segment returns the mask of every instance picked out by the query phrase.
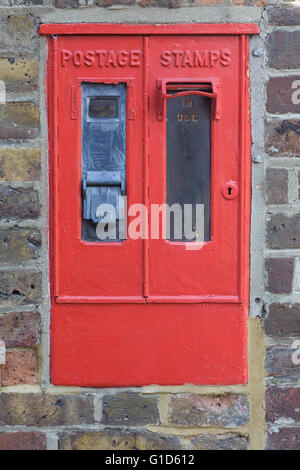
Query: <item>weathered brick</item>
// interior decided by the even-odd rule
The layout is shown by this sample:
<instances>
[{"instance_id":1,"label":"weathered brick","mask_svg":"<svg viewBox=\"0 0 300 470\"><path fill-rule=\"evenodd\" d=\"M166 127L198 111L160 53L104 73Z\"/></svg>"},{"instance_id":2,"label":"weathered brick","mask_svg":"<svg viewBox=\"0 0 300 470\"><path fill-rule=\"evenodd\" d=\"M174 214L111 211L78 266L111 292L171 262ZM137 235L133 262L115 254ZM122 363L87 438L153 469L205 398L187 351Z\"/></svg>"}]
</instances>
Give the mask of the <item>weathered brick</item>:
<instances>
[{"instance_id":1,"label":"weathered brick","mask_svg":"<svg viewBox=\"0 0 300 470\"><path fill-rule=\"evenodd\" d=\"M292 113L300 113L300 102L298 102L298 95L299 93L298 88L292 88L293 83L300 80L300 75L292 75L294 76L276 77L270 77L270 78L267 84L267 111L274 114L291 112ZM292 99L296 97L297 99ZM297 92L297 96L295 95Z\"/></svg>"},{"instance_id":2,"label":"weathered brick","mask_svg":"<svg viewBox=\"0 0 300 470\"><path fill-rule=\"evenodd\" d=\"M135 439L135 433L118 430L108 429L110 430L95 432L97 431L83 431L67 433L62 434L59 441L59 448L62 450L136 450Z\"/></svg>"},{"instance_id":3,"label":"weathered brick","mask_svg":"<svg viewBox=\"0 0 300 470\"><path fill-rule=\"evenodd\" d=\"M8 102L0 105L0 139L31 139L36 138L39 134L39 110L38 106L31 102L27 102Z\"/></svg>"},{"instance_id":4,"label":"weathered brick","mask_svg":"<svg viewBox=\"0 0 300 470\"><path fill-rule=\"evenodd\" d=\"M278 213L271 216L271 217L267 224L267 243L268 247L275 249L300 248L300 213L294 215L290 217L282 213Z\"/></svg>"},{"instance_id":5,"label":"weathered brick","mask_svg":"<svg viewBox=\"0 0 300 470\"><path fill-rule=\"evenodd\" d=\"M40 432L0 432L0 450L46 450L47 439L45 434Z\"/></svg>"},{"instance_id":6,"label":"weathered brick","mask_svg":"<svg viewBox=\"0 0 300 470\"><path fill-rule=\"evenodd\" d=\"M193 1L188 0L188 3L191 5L219 5L223 4L223 0L195 0L195 2Z\"/></svg>"},{"instance_id":7,"label":"weathered brick","mask_svg":"<svg viewBox=\"0 0 300 470\"><path fill-rule=\"evenodd\" d=\"M9 186L3 185L0 184L0 199L1 203L0 208L0 218L15 219L23 219L27 218L34 219L39 217L40 213L40 206L38 198L38 192L31 188L13 188Z\"/></svg>"},{"instance_id":8,"label":"weathered brick","mask_svg":"<svg viewBox=\"0 0 300 470\"><path fill-rule=\"evenodd\" d=\"M100 7L110 7L114 5L132 5L136 3L136 0L96 0L96 5Z\"/></svg>"},{"instance_id":9,"label":"weathered brick","mask_svg":"<svg viewBox=\"0 0 300 470\"><path fill-rule=\"evenodd\" d=\"M285 169L272 168L268 168L266 174L266 179L267 189L266 193L267 197L267 204L286 204L288 201L288 171Z\"/></svg>"},{"instance_id":10,"label":"weathered brick","mask_svg":"<svg viewBox=\"0 0 300 470\"><path fill-rule=\"evenodd\" d=\"M37 384L37 358L35 352L31 350L23 350L17 349L10 351L6 351L6 363L1 366L1 383L2 387L17 385L22 384Z\"/></svg>"},{"instance_id":11,"label":"weathered brick","mask_svg":"<svg viewBox=\"0 0 300 470\"><path fill-rule=\"evenodd\" d=\"M63 9L64 8L78 8L80 7L80 3L79 0L54 0L54 6L57 8Z\"/></svg>"},{"instance_id":12,"label":"weathered brick","mask_svg":"<svg viewBox=\"0 0 300 470\"><path fill-rule=\"evenodd\" d=\"M95 4L95 0L54 0L54 6L61 9L68 8L66 9L74 8L72 9L82 8L93 7Z\"/></svg>"},{"instance_id":13,"label":"weathered brick","mask_svg":"<svg viewBox=\"0 0 300 470\"><path fill-rule=\"evenodd\" d=\"M275 30L267 36L268 59L268 63L270 67L277 69L295 69L300 68L300 31Z\"/></svg>"},{"instance_id":14,"label":"weathered brick","mask_svg":"<svg viewBox=\"0 0 300 470\"><path fill-rule=\"evenodd\" d=\"M29 347L38 344L40 337L40 316L39 312L10 312L0 317L0 340L4 341L7 348L20 347Z\"/></svg>"},{"instance_id":15,"label":"weathered brick","mask_svg":"<svg viewBox=\"0 0 300 470\"><path fill-rule=\"evenodd\" d=\"M0 80L4 81L6 86L6 92L21 93L23 92L36 90L38 81L37 79L38 75L38 65L36 61L28 59L19 59L12 57L7 57L5 58L0 58Z\"/></svg>"},{"instance_id":16,"label":"weathered brick","mask_svg":"<svg viewBox=\"0 0 300 470\"><path fill-rule=\"evenodd\" d=\"M272 157L300 157L300 120L279 120L275 119L266 122L265 128L266 150Z\"/></svg>"},{"instance_id":17,"label":"weathered brick","mask_svg":"<svg viewBox=\"0 0 300 470\"><path fill-rule=\"evenodd\" d=\"M246 396L233 394L208 396L202 396L190 394L179 394L172 397L170 406L169 417L170 423L179 426L187 427L192 426L208 426L217 427L221 426L227 428L235 427L245 425L249 419L249 405Z\"/></svg>"},{"instance_id":18,"label":"weathered brick","mask_svg":"<svg viewBox=\"0 0 300 470\"><path fill-rule=\"evenodd\" d=\"M40 161L40 149L12 148L5 148L0 150L0 181L31 181L38 180L40 177L41 168Z\"/></svg>"},{"instance_id":19,"label":"weathered brick","mask_svg":"<svg viewBox=\"0 0 300 470\"><path fill-rule=\"evenodd\" d=\"M300 427L293 427L289 428L282 428L274 432L269 431L267 441L266 450L300 450Z\"/></svg>"},{"instance_id":20,"label":"weathered brick","mask_svg":"<svg viewBox=\"0 0 300 470\"><path fill-rule=\"evenodd\" d=\"M286 304L272 303L269 308L269 312L268 316L264 319L264 326L266 335L276 337L293 336L300 336L300 304Z\"/></svg>"},{"instance_id":21,"label":"weathered brick","mask_svg":"<svg viewBox=\"0 0 300 470\"><path fill-rule=\"evenodd\" d=\"M180 439L176 436L170 436L162 434L147 432L141 433L135 433L135 446L137 450L179 450L183 449Z\"/></svg>"},{"instance_id":22,"label":"weathered brick","mask_svg":"<svg viewBox=\"0 0 300 470\"><path fill-rule=\"evenodd\" d=\"M0 0L0 5L7 6L7 7L18 6L41 5L45 2L42 0Z\"/></svg>"},{"instance_id":23,"label":"weathered brick","mask_svg":"<svg viewBox=\"0 0 300 470\"><path fill-rule=\"evenodd\" d=\"M38 26L35 22L33 15L15 14L8 14L10 15L0 17L0 52L11 52L16 53L33 52L37 51L38 45Z\"/></svg>"},{"instance_id":24,"label":"weathered brick","mask_svg":"<svg viewBox=\"0 0 300 470\"><path fill-rule=\"evenodd\" d=\"M109 429L101 431L90 431L68 432L62 434L59 441L61 450L179 450L183 448L179 438L176 436L172 436L156 433L152 433L147 431L143 432L133 432L116 429Z\"/></svg>"},{"instance_id":25,"label":"weathered brick","mask_svg":"<svg viewBox=\"0 0 300 470\"><path fill-rule=\"evenodd\" d=\"M294 258L270 258L266 259L265 263L268 276L267 277L267 283L266 288L269 292L274 293L290 293L292 290L292 285L294 265Z\"/></svg>"},{"instance_id":26,"label":"weathered brick","mask_svg":"<svg viewBox=\"0 0 300 470\"><path fill-rule=\"evenodd\" d=\"M193 6L204 5L213 5L222 4L224 0L142 0L141 5L144 7L151 7L172 8L176 8Z\"/></svg>"},{"instance_id":27,"label":"weathered brick","mask_svg":"<svg viewBox=\"0 0 300 470\"><path fill-rule=\"evenodd\" d=\"M284 26L293 26L300 25L300 8L298 7L286 8L279 8L275 7L268 10L268 18L269 22L277 25Z\"/></svg>"},{"instance_id":28,"label":"weathered brick","mask_svg":"<svg viewBox=\"0 0 300 470\"><path fill-rule=\"evenodd\" d=\"M267 375L276 378L277 381L281 380L295 382L300 382L300 369L299 364L293 364L292 355L295 350L290 347L292 346L284 345L272 345L267 348L265 364ZM300 326L300 320L299 323Z\"/></svg>"},{"instance_id":29,"label":"weathered brick","mask_svg":"<svg viewBox=\"0 0 300 470\"><path fill-rule=\"evenodd\" d=\"M37 259L40 255L41 237L39 231L32 229L0 229L0 263L17 264L33 259Z\"/></svg>"},{"instance_id":30,"label":"weathered brick","mask_svg":"<svg viewBox=\"0 0 300 470\"><path fill-rule=\"evenodd\" d=\"M252 6L257 6L262 7L266 6L267 2L267 0L231 0L231 3L234 5L241 6L239 5Z\"/></svg>"},{"instance_id":31,"label":"weathered brick","mask_svg":"<svg viewBox=\"0 0 300 470\"><path fill-rule=\"evenodd\" d=\"M273 386L268 386L266 392L266 416L267 422L274 422L282 418L286 419L290 419L296 421L300 421L300 388L281 388Z\"/></svg>"},{"instance_id":32,"label":"weathered brick","mask_svg":"<svg viewBox=\"0 0 300 470\"><path fill-rule=\"evenodd\" d=\"M41 298L41 273L36 271L28 270L9 271L1 270L0 273L0 306L4 307L7 306L30 304L39 302Z\"/></svg>"},{"instance_id":33,"label":"weathered brick","mask_svg":"<svg viewBox=\"0 0 300 470\"><path fill-rule=\"evenodd\" d=\"M143 395L136 393L126 392L124 393L119 393L115 395L108 395L103 397L103 414L102 423L107 424L139 425L146 424L159 424L159 419L158 402L156 397L147 395Z\"/></svg>"},{"instance_id":34,"label":"weathered brick","mask_svg":"<svg viewBox=\"0 0 300 470\"><path fill-rule=\"evenodd\" d=\"M247 436L243 436L234 434L218 434L216 435L208 433L208 434L199 435L191 440L191 449L194 450L247 450L248 448L249 440Z\"/></svg>"},{"instance_id":35,"label":"weathered brick","mask_svg":"<svg viewBox=\"0 0 300 470\"><path fill-rule=\"evenodd\" d=\"M56 426L69 425L92 424L94 420L93 397L88 395L66 395L17 393L9 394L4 393L0 395L0 426L7 425L13 426L17 425L30 426Z\"/></svg>"},{"instance_id":36,"label":"weathered brick","mask_svg":"<svg viewBox=\"0 0 300 470\"><path fill-rule=\"evenodd\" d=\"M172 8L178 8L182 6L182 0L142 0L141 2L141 6L144 7L153 7Z\"/></svg>"}]
</instances>

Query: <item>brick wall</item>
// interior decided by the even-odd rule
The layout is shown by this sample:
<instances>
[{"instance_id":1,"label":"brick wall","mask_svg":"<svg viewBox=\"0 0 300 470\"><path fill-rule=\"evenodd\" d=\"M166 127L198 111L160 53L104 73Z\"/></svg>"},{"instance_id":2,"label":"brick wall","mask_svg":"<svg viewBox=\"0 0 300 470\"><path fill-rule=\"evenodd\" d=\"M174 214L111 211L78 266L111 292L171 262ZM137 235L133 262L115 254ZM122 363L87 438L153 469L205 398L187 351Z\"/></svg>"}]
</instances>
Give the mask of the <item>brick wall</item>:
<instances>
[{"instance_id":1,"label":"brick wall","mask_svg":"<svg viewBox=\"0 0 300 470\"><path fill-rule=\"evenodd\" d=\"M266 395L266 418L268 429L267 449L299 449L300 435L300 388L300 366L292 362L294 341L300 338L299 270L298 265L300 242L299 170L300 122L300 100L292 100L293 84L300 76L300 8L273 8L267 11L268 20L272 28L267 37L267 65L268 77L266 87L266 122L265 126L266 160L266 272L266 289L268 293L268 314L264 320L264 327L267 338L266 367L267 382Z\"/></svg>"},{"instance_id":2,"label":"brick wall","mask_svg":"<svg viewBox=\"0 0 300 470\"><path fill-rule=\"evenodd\" d=\"M118 0L42 0L0 0L0 79L6 83L7 102L0 105L0 339L6 343L6 362L1 369L0 410L0 449L254 449L300 449L300 419L299 366L292 362L294 340L300 339L300 104L293 104L291 98L293 81L300 80L300 9L286 2L276 5L276 1L252 0ZM215 387L163 387L153 386L130 389L83 389L51 386L49 378L48 221L47 131L44 84L46 42L37 35L40 22L87 21L128 22L183 21L188 22L226 22L251 21L260 23L263 54L261 84L266 101L259 104L265 123L265 146L260 159L254 158L253 187L256 192L255 167L260 166L265 194L263 207L252 206L265 217L265 241L257 235L260 228L252 224L252 239L265 261L263 276L265 284L260 298L252 288L259 310L259 318L249 318L249 354L250 380L247 386ZM257 90L254 85L251 91L253 110ZM260 266L252 267L253 277L259 276ZM258 314L250 311L252 317Z\"/></svg>"}]
</instances>

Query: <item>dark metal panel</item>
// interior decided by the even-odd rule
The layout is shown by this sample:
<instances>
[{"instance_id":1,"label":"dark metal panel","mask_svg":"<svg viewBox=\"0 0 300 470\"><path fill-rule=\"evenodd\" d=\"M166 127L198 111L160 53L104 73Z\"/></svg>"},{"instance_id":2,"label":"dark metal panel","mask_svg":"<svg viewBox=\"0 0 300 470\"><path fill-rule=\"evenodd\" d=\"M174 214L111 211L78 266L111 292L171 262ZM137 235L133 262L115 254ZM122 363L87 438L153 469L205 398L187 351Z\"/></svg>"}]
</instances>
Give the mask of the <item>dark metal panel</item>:
<instances>
[{"instance_id":1,"label":"dark metal panel","mask_svg":"<svg viewBox=\"0 0 300 470\"><path fill-rule=\"evenodd\" d=\"M179 204L184 212L184 204L192 204L193 210L193 231L196 227L196 204L204 204L204 241L210 240L210 225L211 217L210 202L211 180L211 99L202 96L190 94L192 95L178 97L167 100L167 145L166 188L167 194L166 201L168 205ZM174 237L174 218L171 219L169 240L178 240L187 241L183 232L181 238Z\"/></svg>"}]
</instances>

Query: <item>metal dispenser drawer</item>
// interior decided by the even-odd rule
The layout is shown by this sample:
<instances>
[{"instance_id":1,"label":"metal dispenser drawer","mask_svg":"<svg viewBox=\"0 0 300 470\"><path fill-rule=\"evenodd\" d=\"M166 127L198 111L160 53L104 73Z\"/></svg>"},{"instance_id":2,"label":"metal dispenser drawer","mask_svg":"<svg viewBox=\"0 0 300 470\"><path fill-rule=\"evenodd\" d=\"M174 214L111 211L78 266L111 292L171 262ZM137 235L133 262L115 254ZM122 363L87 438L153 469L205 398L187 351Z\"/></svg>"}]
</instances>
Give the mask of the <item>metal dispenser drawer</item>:
<instances>
[{"instance_id":1,"label":"metal dispenser drawer","mask_svg":"<svg viewBox=\"0 0 300 470\"><path fill-rule=\"evenodd\" d=\"M82 83L82 238L86 241L101 241L98 235L99 223L103 233L107 233L105 241L121 240L127 237L121 221L124 221L124 213L121 196L126 196L126 85L122 83L116 85L99 83Z\"/></svg>"}]
</instances>

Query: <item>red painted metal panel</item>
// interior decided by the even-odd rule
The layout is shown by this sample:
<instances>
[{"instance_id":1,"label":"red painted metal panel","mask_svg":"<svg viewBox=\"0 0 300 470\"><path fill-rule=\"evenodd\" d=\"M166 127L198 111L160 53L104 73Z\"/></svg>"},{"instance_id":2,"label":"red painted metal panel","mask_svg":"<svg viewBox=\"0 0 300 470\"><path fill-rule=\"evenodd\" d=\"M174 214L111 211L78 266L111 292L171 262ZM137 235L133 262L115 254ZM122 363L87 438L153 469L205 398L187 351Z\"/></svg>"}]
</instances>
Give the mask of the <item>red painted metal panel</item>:
<instances>
[{"instance_id":1,"label":"red painted metal panel","mask_svg":"<svg viewBox=\"0 0 300 470\"><path fill-rule=\"evenodd\" d=\"M142 57L143 43L141 38L126 37L126 45L123 38L105 36L101 37L101 43L95 49L95 39L89 36L81 37L79 44L77 37L69 36L67 37L58 37L56 41L58 50L55 68L57 72L56 89L58 102L56 112L59 135L55 140L58 144L58 153L55 165L57 199L54 213L55 233L54 249L56 278L55 283L55 295L98 296L122 296L129 297L142 295L143 272L143 241L127 239L123 242L86 242L81 240L81 82L127 83L127 108L133 102L135 110L135 119L127 119L127 160L127 184L128 205L143 202L143 161L141 157L143 153L143 91ZM103 57L102 51L121 51L125 49L129 51L136 51L141 66L131 66L130 61L116 69L113 65L106 67L98 66ZM78 119L72 115L74 94L75 93ZM84 58L93 51L94 66L84 64L92 62Z\"/></svg>"},{"instance_id":2,"label":"red painted metal panel","mask_svg":"<svg viewBox=\"0 0 300 470\"><path fill-rule=\"evenodd\" d=\"M252 34L259 34L260 30L258 25L254 24L242 23L214 24L199 23L197 24L147 24L143 25L123 24L80 23L81 24L42 24L39 31L41 35L94 35L109 34L113 35L117 34L128 35L158 35L171 34L176 35L180 34L185 35L229 35Z\"/></svg>"},{"instance_id":3,"label":"red painted metal panel","mask_svg":"<svg viewBox=\"0 0 300 470\"><path fill-rule=\"evenodd\" d=\"M139 386L153 384L167 385L198 384L243 384L247 382L247 316L238 305L217 305L195 304L187 306L182 304L171 305L132 305L65 305L53 310L51 322L51 379L53 384L98 387Z\"/></svg>"},{"instance_id":4,"label":"red painted metal panel","mask_svg":"<svg viewBox=\"0 0 300 470\"><path fill-rule=\"evenodd\" d=\"M244 34L259 31L255 25L170 25L166 26L86 25L42 25L41 34L63 34L49 39L48 79L48 116L49 122L51 257L51 381L57 385L102 386L134 386L150 384L241 384L247 382L247 332L246 323L248 308L249 270L250 162L250 130L247 67L248 41ZM212 239L200 250L185 251L182 243L167 242L163 240L128 240L124 242L94 243L81 241L81 113L80 82L126 83L128 87L128 107L135 106L135 119L127 119L127 177L129 204L142 202L148 206L165 201L165 120L157 119L157 109L161 98L156 79L218 83L219 120L212 117ZM161 65L161 52L175 48L185 50L226 51L231 53L229 63L197 68ZM138 51L138 65L110 63L106 66L98 62L97 51ZM235 182L238 188L235 199L224 198L224 186L228 181ZM92 51L96 60L90 61ZM192 37L187 36L187 26Z\"/></svg>"},{"instance_id":5,"label":"red painted metal panel","mask_svg":"<svg viewBox=\"0 0 300 470\"><path fill-rule=\"evenodd\" d=\"M249 157L240 146L244 139L244 118L248 113L248 108L240 106L241 94L240 82L242 73L240 65L243 60L240 48L240 36L220 37L181 37L179 46L177 37L150 38L150 60L152 65L149 78L149 94L154 104L150 110L150 155L158 155L150 160L150 190L149 195L150 203L159 204L166 202L166 106L162 120L158 120L156 116L158 103L162 90L157 88L157 81L170 82L218 83L217 93L221 119L212 119L211 192L211 206L212 220L211 241L205 243L201 250L187 250L187 243L173 242L162 239L150 240L149 262L150 296L190 296L199 295L212 297L216 295L231 296L239 296L241 275L239 262L240 248L243 243L240 234L245 220L241 215L241 197L230 199L224 197L223 188L227 181L239 181L242 160ZM199 67L185 66L183 59L185 51L209 51L209 54L224 54L228 58L222 64L221 60L212 67L203 67L199 74ZM240 195L245 190L241 186Z\"/></svg>"}]
</instances>

